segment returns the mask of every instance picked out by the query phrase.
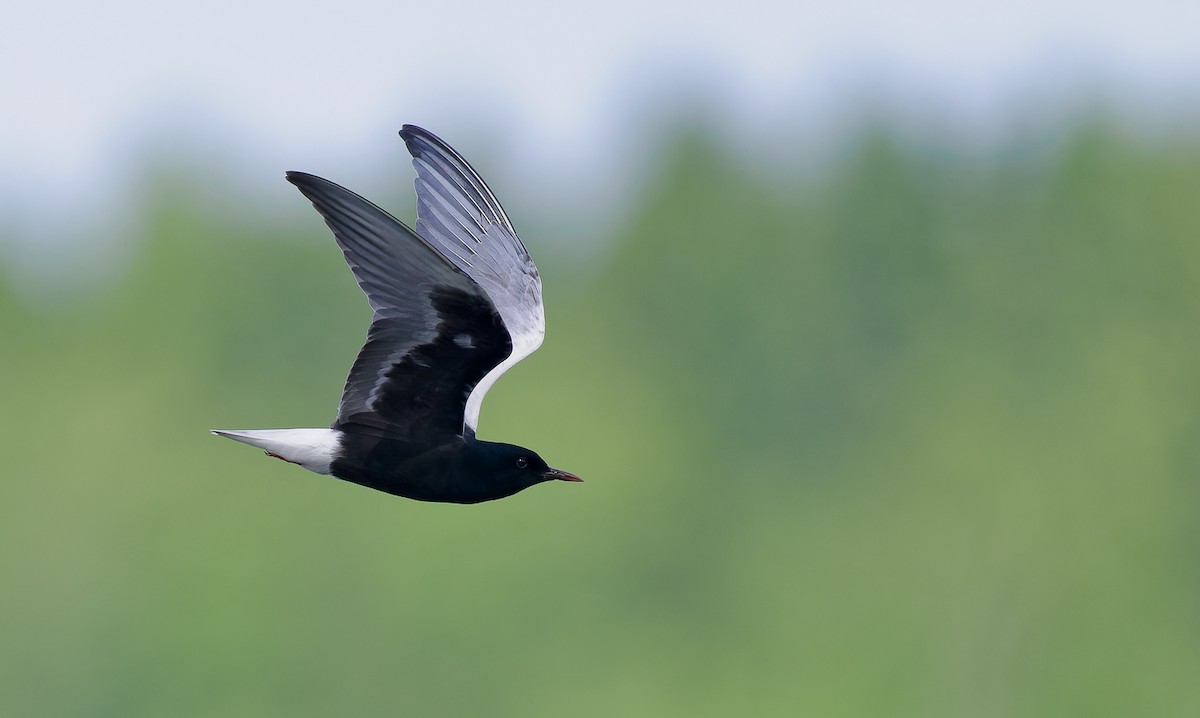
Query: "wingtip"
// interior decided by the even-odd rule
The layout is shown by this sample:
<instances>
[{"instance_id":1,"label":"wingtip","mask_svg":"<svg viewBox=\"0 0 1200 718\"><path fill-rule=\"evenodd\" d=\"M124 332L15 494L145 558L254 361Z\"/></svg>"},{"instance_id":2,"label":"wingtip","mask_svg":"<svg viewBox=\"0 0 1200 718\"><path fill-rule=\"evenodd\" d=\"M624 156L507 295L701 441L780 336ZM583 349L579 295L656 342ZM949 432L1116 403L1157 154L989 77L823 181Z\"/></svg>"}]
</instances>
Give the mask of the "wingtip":
<instances>
[{"instance_id":1,"label":"wingtip","mask_svg":"<svg viewBox=\"0 0 1200 718\"><path fill-rule=\"evenodd\" d=\"M285 178L298 189L308 198L315 201L314 194L330 188L345 189L339 187L334 183L322 177L305 172L290 170L285 173Z\"/></svg>"},{"instance_id":2,"label":"wingtip","mask_svg":"<svg viewBox=\"0 0 1200 718\"><path fill-rule=\"evenodd\" d=\"M308 173L294 170L289 170L285 172L285 179L294 185L299 186L305 182L315 177L315 176Z\"/></svg>"},{"instance_id":3,"label":"wingtip","mask_svg":"<svg viewBox=\"0 0 1200 718\"><path fill-rule=\"evenodd\" d=\"M411 124L405 124L399 132L400 137L404 140L410 151L410 153L416 155L419 148L414 146L414 143L424 142L442 150L447 151L453 154L453 151L446 142L430 131L419 126Z\"/></svg>"}]
</instances>

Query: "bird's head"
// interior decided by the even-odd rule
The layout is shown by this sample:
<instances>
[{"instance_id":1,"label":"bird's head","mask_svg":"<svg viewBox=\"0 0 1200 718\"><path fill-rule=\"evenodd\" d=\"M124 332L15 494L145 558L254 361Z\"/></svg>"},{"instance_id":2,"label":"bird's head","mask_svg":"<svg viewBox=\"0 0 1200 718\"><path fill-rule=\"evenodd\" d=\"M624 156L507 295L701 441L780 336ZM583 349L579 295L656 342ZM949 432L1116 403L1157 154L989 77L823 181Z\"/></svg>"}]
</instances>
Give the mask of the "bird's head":
<instances>
[{"instance_id":1,"label":"bird's head","mask_svg":"<svg viewBox=\"0 0 1200 718\"><path fill-rule=\"evenodd\" d=\"M556 480L575 482L582 482L582 479L568 472L552 468L535 452L526 448L510 444L476 441L473 459L481 473L497 487L508 487L512 493L545 481Z\"/></svg>"}]
</instances>

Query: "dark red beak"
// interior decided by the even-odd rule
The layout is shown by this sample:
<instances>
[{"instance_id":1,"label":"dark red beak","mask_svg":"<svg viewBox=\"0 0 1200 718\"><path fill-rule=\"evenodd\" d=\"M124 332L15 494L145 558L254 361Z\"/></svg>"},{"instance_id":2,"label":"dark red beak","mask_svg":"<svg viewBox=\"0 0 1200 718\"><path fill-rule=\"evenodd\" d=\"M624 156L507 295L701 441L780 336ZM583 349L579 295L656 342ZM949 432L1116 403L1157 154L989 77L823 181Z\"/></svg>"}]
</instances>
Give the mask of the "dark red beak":
<instances>
[{"instance_id":1,"label":"dark red beak","mask_svg":"<svg viewBox=\"0 0 1200 718\"><path fill-rule=\"evenodd\" d=\"M574 482L581 482L584 480L579 477L568 472L556 469L549 469L542 474L543 478L550 479Z\"/></svg>"}]
</instances>

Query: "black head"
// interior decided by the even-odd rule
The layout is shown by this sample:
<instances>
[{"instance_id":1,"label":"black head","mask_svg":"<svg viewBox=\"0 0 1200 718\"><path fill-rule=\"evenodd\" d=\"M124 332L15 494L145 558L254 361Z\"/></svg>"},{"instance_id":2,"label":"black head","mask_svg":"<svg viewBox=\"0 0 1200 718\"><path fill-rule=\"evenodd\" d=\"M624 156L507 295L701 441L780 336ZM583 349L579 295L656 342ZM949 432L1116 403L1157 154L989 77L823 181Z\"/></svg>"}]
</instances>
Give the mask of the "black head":
<instances>
[{"instance_id":1,"label":"black head","mask_svg":"<svg viewBox=\"0 0 1200 718\"><path fill-rule=\"evenodd\" d=\"M580 478L568 472L550 468L545 461L532 450L509 444L479 441L473 441L469 450L468 469L479 483L498 494L496 498L507 496L539 483L551 480L582 482Z\"/></svg>"}]
</instances>

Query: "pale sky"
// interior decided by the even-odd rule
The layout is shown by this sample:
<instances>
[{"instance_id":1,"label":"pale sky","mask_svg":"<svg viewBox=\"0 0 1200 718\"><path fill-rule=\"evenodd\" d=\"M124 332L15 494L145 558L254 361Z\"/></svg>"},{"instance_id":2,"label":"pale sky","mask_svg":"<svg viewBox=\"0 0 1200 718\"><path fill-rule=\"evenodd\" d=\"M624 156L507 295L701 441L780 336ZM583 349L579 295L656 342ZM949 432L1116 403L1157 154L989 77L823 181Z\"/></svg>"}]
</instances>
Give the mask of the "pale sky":
<instances>
[{"instance_id":1,"label":"pale sky","mask_svg":"<svg viewBox=\"0 0 1200 718\"><path fill-rule=\"evenodd\" d=\"M403 122L419 123L454 143L478 164L483 148L493 184L510 183L512 193L554 192L554 202L587 202L581 191L613 197L648 137L635 125L663 110L664 97L712 88L718 112L748 138L761 128L834 125L846 96L875 91L895 102L932 102L965 124L1010 121L1015 101L1098 87L1151 115L1200 105L1200 1L1176 0L1131 2L922 0L905 2L660 2L617 0L588 4L523 0L414 3L355 0L332 3L213 0L207 3L50 0L5 7L0 56L0 251L18 244L56 247L58 242L121 231L121 216L133 202L129 183L150 151L186 163L207 157L229 191L259 193L268 204L294 194L281 178L284 169L305 169L365 191L408 161L395 132Z\"/></svg>"}]
</instances>

